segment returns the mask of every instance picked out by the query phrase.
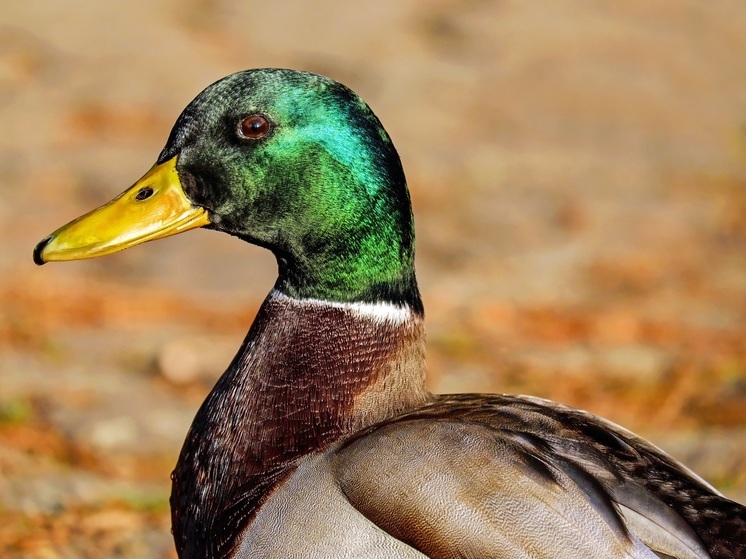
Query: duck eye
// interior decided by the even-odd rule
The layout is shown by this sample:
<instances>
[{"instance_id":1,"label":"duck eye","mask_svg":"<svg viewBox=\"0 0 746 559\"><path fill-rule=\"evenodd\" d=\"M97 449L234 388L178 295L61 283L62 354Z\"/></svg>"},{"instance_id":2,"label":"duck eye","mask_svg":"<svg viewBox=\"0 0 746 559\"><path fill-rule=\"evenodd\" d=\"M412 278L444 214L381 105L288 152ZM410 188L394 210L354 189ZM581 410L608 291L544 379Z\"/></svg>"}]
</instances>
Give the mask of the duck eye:
<instances>
[{"instance_id":1,"label":"duck eye","mask_svg":"<svg viewBox=\"0 0 746 559\"><path fill-rule=\"evenodd\" d=\"M270 130L270 123L268 119L261 115L253 115L245 118L241 123L239 129L239 134L245 138L255 140L263 138Z\"/></svg>"}]
</instances>

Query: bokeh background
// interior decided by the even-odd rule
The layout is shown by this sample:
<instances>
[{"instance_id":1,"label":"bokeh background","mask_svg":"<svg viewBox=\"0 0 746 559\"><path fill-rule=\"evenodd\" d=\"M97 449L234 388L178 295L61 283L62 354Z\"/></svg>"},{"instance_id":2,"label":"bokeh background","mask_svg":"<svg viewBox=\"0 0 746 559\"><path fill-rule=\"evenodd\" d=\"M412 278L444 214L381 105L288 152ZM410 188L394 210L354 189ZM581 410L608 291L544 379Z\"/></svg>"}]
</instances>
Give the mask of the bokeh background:
<instances>
[{"instance_id":1,"label":"bokeh background","mask_svg":"<svg viewBox=\"0 0 746 559\"><path fill-rule=\"evenodd\" d=\"M274 282L275 264L270 254L215 232L195 231L98 260L34 267L30 256L35 243L63 223L112 198L151 167L181 109L206 85L235 70L266 66L290 67L325 73L354 88L371 104L396 142L408 174L417 222L418 274L427 311L430 388L436 391L522 392L547 397L599 413L646 436L694 468L733 499L746 500L746 35L746 4L741 0L614 0L582 1L452 0L231 2L227 0L28 0L0 5L0 522L0 557L38 559L104 557L173 558L168 507L169 475L194 412L239 345L259 304Z\"/></svg>"}]
</instances>

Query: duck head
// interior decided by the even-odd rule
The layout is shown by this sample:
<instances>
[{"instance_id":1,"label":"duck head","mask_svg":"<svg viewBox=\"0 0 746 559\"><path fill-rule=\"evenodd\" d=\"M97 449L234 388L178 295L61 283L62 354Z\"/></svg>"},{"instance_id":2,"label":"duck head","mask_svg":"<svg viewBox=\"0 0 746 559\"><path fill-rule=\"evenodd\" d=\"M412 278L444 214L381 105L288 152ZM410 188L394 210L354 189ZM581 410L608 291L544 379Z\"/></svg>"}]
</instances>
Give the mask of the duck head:
<instances>
[{"instance_id":1,"label":"duck head","mask_svg":"<svg viewBox=\"0 0 746 559\"><path fill-rule=\"evenodd\" d=\"M233 74L209 86L190 103L178 119L155 165L134 185L107 204L63 226L38 244L33 254L36 264L96 257L198 227L223 231L271 250L277 257L279 272L276 288L293 297L341 301L386 301L422 309L414 275L414 236L410 200L400 159L388 135L369 107L350 89L324 76L288 70L262 69Z\"/></svg>"}]
</instances>

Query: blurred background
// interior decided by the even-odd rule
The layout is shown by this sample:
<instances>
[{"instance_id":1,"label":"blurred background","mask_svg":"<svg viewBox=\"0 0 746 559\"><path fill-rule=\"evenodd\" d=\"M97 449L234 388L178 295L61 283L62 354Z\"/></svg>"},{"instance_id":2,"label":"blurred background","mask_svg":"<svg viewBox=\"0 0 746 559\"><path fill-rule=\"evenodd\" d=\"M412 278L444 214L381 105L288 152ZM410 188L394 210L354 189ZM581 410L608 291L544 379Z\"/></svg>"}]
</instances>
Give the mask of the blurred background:
<instances>
[{"instance_id":1,"label":"blurred background","mask_svg":"<svg viewBox=\"0 0 746 559\"><path fill-rule=\"evenodd\" d=\"M746 4L739 0L617 0L540 2L456 0L230 2L226 0L71 1L29 0L0 6L0 382L0 556L7 558L173 558L168 505L169 475L195 410L236 351L276 273L271 255L216 232L196 231L98 260L34 267L30 256L35 243L65 222L111 199L151 167L180 111L205 86L231 72L253 67L290 67L327 74L356 90L370 103L394 139L407 171L417 223L418 274L427 313L429 376L433 391L522 392L550 398L601 414L653 440L733 498L746 502L746 32Z\"/></svg>"}]
</instances>

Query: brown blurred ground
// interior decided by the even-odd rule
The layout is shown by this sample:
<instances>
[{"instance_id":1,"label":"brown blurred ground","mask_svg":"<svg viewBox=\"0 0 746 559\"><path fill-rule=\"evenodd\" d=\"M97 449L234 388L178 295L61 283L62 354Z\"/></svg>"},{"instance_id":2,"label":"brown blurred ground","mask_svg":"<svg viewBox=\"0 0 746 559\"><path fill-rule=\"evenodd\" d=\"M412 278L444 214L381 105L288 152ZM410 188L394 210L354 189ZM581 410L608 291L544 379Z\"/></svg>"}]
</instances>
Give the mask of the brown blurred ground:
<instances>
[{"instance_id":1,"label":"brown blurred ground","mask_svg":"<svg viewBox=\"0 0 746 559\"><path fill-rule=\"evenodd\" d=\"M602 414L654 440L733 497L746 501L746 70L746 5L742 1L644 0L584 2L446 1L280 3L209 0L124 2L30 0L0 7L0 313L0 556L32 558L126 557L173 558L168 516L169 473L196 407L236 350L275 274L274 261L262 251L216 233L199 231L96 261L34 268L30 258L33 244L64 222L105 201L137 179L153 162L179 112L202 87L232 71L259 66L292 67L325 73L348 84L368 100L395 140L408 173L418 226L418 272L428 315L430 384L435 391L504 391L537 394Z\"/></svg>"}]
</instances>

